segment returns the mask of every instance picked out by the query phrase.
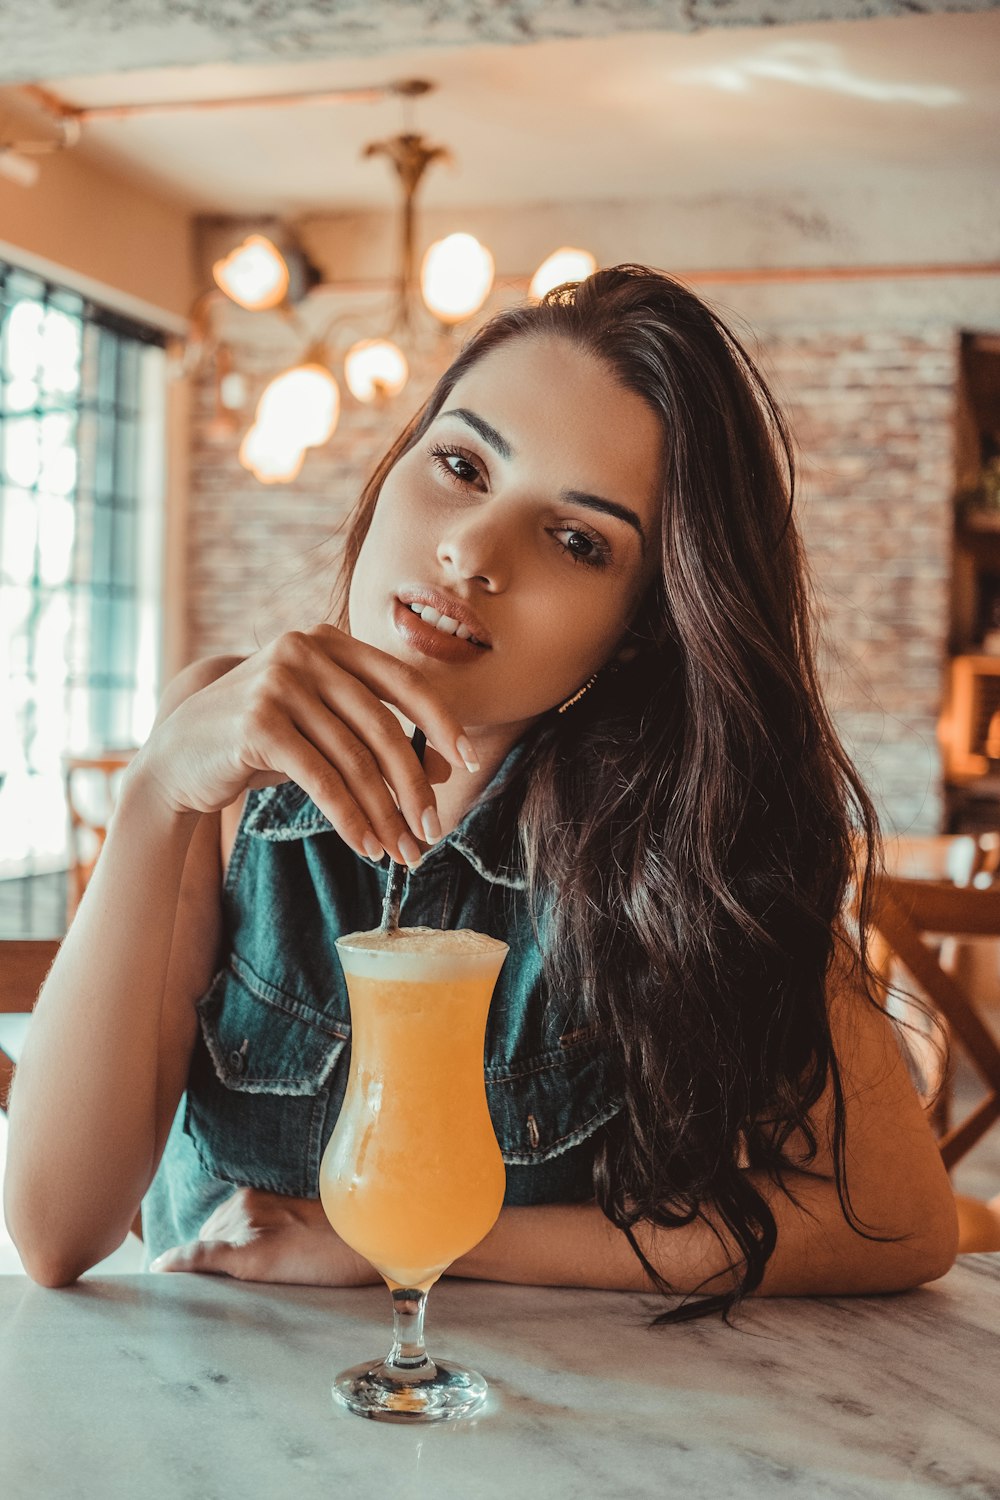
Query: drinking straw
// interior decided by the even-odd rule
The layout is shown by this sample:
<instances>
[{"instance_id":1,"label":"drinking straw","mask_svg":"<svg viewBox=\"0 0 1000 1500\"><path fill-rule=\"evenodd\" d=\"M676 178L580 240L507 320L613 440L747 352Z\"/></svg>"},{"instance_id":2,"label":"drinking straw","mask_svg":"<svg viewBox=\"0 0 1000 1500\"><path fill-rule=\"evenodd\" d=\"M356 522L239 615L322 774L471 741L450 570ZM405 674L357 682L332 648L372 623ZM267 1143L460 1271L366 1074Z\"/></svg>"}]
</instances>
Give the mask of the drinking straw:
<instances>
[{"instance_id":1,"label":"drinking straw","mask_svg":"<svg viewBox=\"0 0 1000 1500\"><path fill-rule=\"evenodd\" d=\"M383 933L396 932L399 926L399 913L406 867L390 859L389 873L379 931ZM420 728L416 727L411 738L411 744L422 765L426 744L426 737Z\"/></svg>"}]
</instances>

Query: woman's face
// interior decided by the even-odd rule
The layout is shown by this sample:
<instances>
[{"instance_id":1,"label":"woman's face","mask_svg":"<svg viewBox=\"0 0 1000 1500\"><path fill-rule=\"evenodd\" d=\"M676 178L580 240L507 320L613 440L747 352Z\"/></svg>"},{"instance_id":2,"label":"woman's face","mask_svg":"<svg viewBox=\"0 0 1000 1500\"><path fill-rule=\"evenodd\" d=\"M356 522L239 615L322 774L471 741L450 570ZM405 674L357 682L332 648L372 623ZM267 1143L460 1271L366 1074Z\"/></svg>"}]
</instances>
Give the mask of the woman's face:
<instances>
[{"instance_id":1,"label":"woman's face","mask_svg":"<svg viewBox=\"0 0 1000 1500\"><path fill-rule=\"evenodd\" d=\"M621 386L603 363L558 336L513 339L484 357L457 383L430 429L387 475L352 578L348 605L351 635L420 668L485 750L505 751L537 718L576 692L589 676L613 657L659 559L662 430L658 419L639 397ZM473 636L487 638L488 648L446 637L413 614L408 597L415 593L445 595L443 602L468 609Z\"/></svg>"}]
</instances>

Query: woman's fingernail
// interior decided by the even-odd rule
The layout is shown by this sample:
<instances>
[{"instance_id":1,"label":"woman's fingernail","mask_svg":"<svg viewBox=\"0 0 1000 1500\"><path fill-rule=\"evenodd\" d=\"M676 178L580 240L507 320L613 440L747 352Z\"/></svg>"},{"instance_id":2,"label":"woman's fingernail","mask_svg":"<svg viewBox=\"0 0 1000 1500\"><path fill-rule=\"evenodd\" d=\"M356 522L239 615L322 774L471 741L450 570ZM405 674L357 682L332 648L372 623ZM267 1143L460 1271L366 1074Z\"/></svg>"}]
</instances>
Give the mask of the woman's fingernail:
<instances>
[{"instance_id":1,"label":"woman's fingernail","mask_svg":"<svg viewBox=\"0 0 1000 1500\"><path fill-rule=\"evenodd\" d=\"M398 841L399 850L408 866L413 869L419 864L422 857L422 852L415 840L408 834L403 834Z\"/></svg>"},{"instance_id":2,"label":"woman's fingernail","mask_svg":"<svg viewBox=\"0 0 1000 1500\"><path fill-rule=\"evenodd\" d=\"M170 1251L163 1253L154 1259L150 1264L149 1268L150 1272L158 1272L162 1270L170 1257Z\"/></svg>"},{"instance_id":3,"label":"woman's fingernail","mask_svg":"<svg viewBox=\"0 0 1000 1500\"><path fill-rule=\"evenodd\" d=\"M475 749L467 737L463 735L456 742L456 747L469 771L475 771L480 769L480 764Z\"/></svg>"},{"instance_id":4,"label":"woman's fingernail","mask_svg":"<svg viewBox=\"0 0 1000 1500\"><path fill-rule=\"evenodd\" d=\"M362 842L368 857L373 860L381 860L385 852L383 846L371 832L367 832L364 837Z\"/></svg>"},{"instance_id":5,"label":"woman's fingernail","mask_svg":"<svg viewBox=\"0 0 1000 1500\"><path fill-rule=\"evenodd\" d=\"M433 844L440 840L442 836L442 828L435 808L431 807L424 811L421 820L424 835L427 842Z\"/></svg>"}]
</instances>

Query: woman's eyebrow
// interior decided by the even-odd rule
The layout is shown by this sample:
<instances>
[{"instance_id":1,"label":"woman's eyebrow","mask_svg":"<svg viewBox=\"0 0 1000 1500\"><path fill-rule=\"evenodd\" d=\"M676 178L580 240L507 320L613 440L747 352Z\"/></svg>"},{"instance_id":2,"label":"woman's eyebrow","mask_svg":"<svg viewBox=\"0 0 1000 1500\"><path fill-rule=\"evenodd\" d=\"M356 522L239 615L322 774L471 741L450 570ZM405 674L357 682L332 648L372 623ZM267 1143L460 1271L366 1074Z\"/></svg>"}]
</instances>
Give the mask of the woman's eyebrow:
<instances>
[{"instance_id":1,"label":"woman's eyebrow","mask_svg":"<svg viewBox=\"0 0 1000 1500\"><path fill-rule=\"evenodd\" d=\"M617 518L629 525L638 534L643 554L646 550L647 540L638 514L630 508L610 500L573 489L564 489L560 494L560 498L585 508ZM453 408L441 413L441 417L456 417L470 427L504 460L510 460L514 455L514 450L506 439L486 420L467 408Z\"/></svg>"},{"instance_id":2,"label":"woman's eyebrow","mask_svg":"<svg viewBox=\"0 0 1000 1500\"><path fill-rule=\"evenodd\" d=\"M444 417L451 416L458 418L472 428L503 460L510 460L514 455L514 450L504 437L490 424L471 410L464 408L456 408L440 414Z\"/></svg>"},{"instance_id":3,"label":"woman's eyebrow","mask_svg":"<svg viewBox=\"0 0 1000 1500\"><path fill-rule=\"evenodd\" d=\"M638 514L630 508L609 500L583 492L571 489L565 489L560 492L560 498L579 506L620 519L633 528L639 538L642 554L646 552L647 540Z\"/></svg>"}]
</instances>

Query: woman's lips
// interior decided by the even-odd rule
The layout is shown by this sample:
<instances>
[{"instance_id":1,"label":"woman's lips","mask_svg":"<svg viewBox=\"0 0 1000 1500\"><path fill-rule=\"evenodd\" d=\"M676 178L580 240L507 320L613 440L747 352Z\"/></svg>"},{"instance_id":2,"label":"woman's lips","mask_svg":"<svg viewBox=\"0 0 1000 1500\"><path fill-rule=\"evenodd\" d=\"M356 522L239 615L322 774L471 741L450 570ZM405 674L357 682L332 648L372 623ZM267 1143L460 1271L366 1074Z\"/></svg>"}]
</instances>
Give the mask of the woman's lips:
<instances>
[{"instance_id":1,"label":"woman's lips","mask_svg":"<svg viewBox=\"0 0 1000 1500\"><path fill-rule=\"evenodd\" d=\"M393 623L399 635L410 645L425 655L439 660L463 664L486 654L488 649L453 635L448 635L423 621L408 605L394 598L393 605Z\"/></svg>"}]
</instances>

